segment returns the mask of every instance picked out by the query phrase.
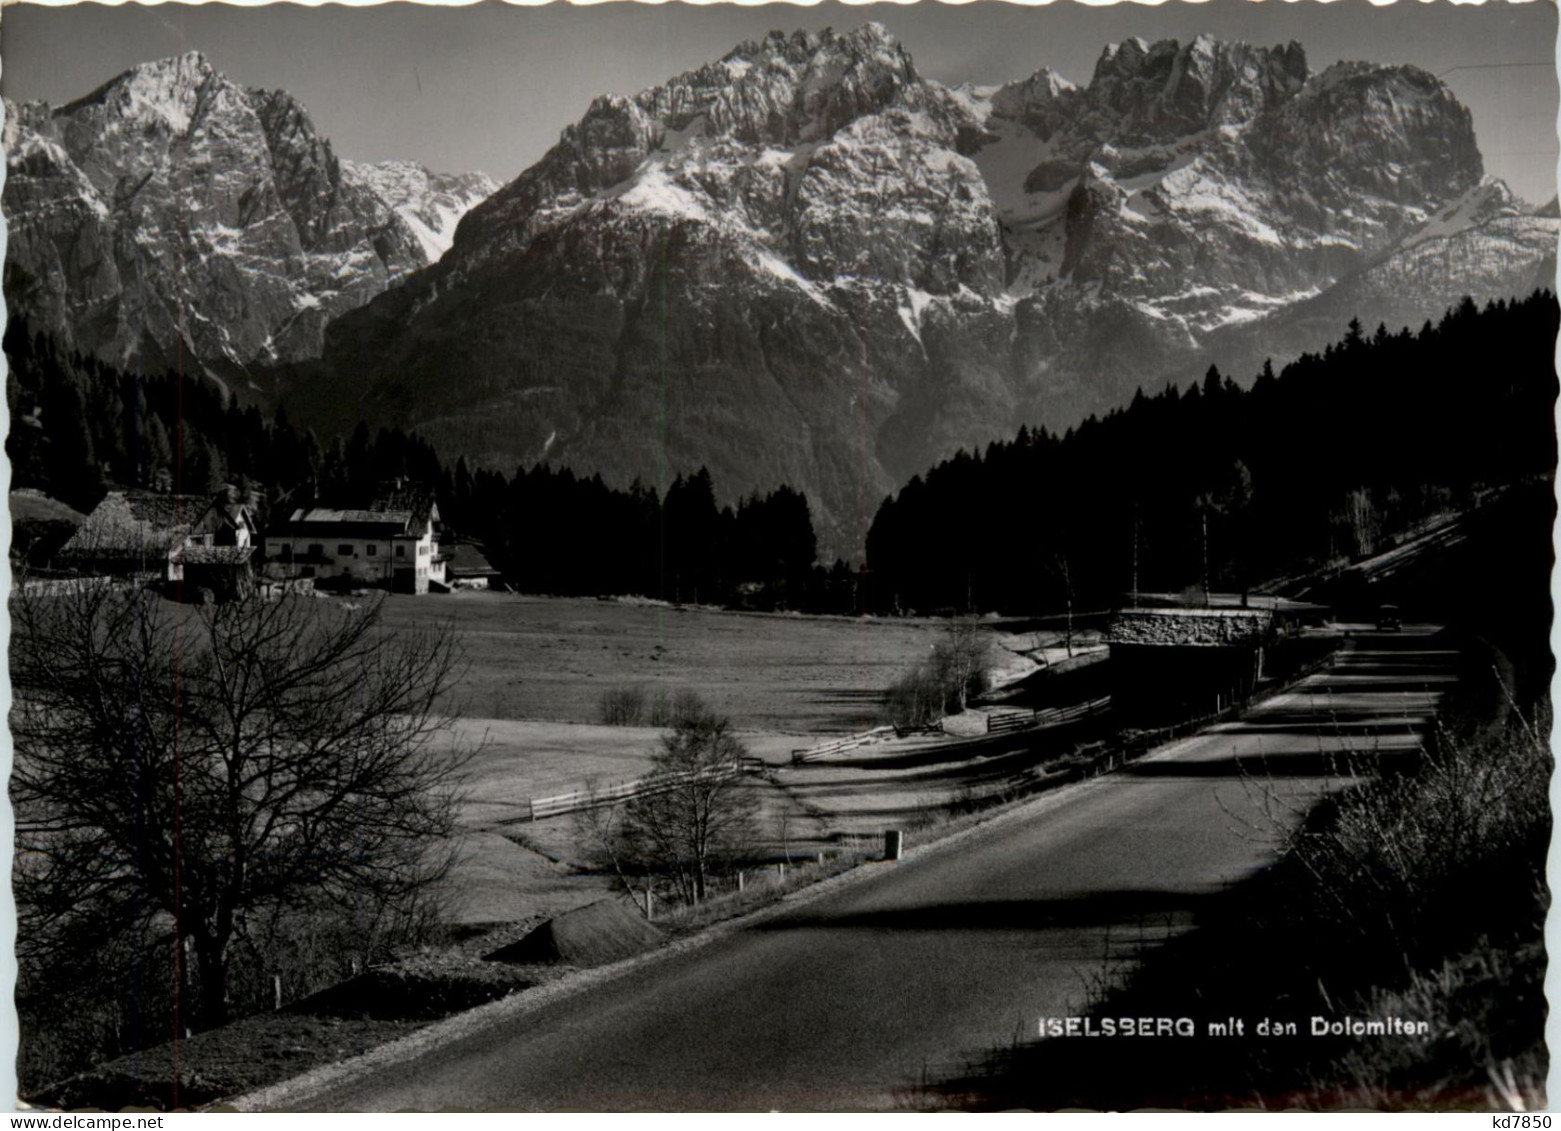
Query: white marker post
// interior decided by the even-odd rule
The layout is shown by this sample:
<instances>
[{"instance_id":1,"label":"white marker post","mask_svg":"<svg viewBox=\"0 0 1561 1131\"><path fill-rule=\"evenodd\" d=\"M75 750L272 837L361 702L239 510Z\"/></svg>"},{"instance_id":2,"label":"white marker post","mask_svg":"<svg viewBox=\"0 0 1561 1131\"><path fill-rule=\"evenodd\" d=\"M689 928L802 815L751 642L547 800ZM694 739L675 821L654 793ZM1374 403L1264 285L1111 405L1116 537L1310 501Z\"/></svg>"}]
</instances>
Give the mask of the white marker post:
<instances>
[{"instance_id":1,"label":"white marker post","mask_svg":"<svg viewBox=\"0 0 1561 1131\"><path fill-rule=\"evenodd\" d=\"M902 830L885 830L884 839L884 861L897 861L901 858L902 844Z\"/></svg>"}]
</instances>

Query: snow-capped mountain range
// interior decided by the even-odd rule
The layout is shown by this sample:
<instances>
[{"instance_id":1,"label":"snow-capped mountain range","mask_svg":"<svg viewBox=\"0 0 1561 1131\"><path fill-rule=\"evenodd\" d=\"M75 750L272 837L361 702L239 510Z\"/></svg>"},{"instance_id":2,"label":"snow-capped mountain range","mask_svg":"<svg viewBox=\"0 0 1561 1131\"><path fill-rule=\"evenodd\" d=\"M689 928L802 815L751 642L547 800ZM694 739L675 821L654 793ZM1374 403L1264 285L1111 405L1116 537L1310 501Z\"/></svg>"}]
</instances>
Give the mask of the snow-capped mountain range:
<instances>
[{"instance_id":1,"label":"snow-capped mountain range","mask_svg":"<svg viewBox=\"0 0 1561 1131\"><path fill-rule=\"evenodd\" d=\"M302 105L285 92L248 89L233 84L195 52L133 68L68 106L5 103L4 145L7 165L3 204L9 235L5 282L6 299L35 326L55 331L76 347L124 366L168 364L182 336L188 357L220 372L319 356L324 325L442 254L462 213L497 187L481 174L444 177L407 162L361 165L338 160Z\"/></svg>"},{"instance_id":2,"label":"snow-capped mountain range","mask_svg":"<svg viewBox=\"0 0 1561 1131\"><path fill-rule=\"evenodd\" d=\"M1084 87L1046 71L998 88L946 87L921 77L908 53L880 25L843 33L772 35L640 95L599 97L541 161L468 214L445 258L329 328L324 369L294 395L330 398L355 373L353 406L419 428L473 458L501 466L540 457L621 477L705 465L734 493L785 480L808 488L829 544L853 548L884 493L954 449L1009 434L1022 421L1063 426L1216 361L1239 378L1338 336L1351 316L1420 322L1471 291L1479 298L1526 288L1553 275L1556 228L1485 176L1469 113L1440 81L1416 68L1350 62L1313 74L1299 45L1263 48L1211 40L1110 45Z\"/></svg>"},{"instance_id":3,"label":"snow-capped mountain range","mask_svg":"<svg viewBox=\"0 0 1561 1131\"><path fill-rule=\"evenodd\" d=\"M1298 44L1266 48L1211 39L1109 45L1084 86L1045 70L1000 87L946 86L921 76L908 52L879 24L847 32L773 34L643 93L599 96L540 161L467 212L443 256L416 225L443 232L437 188L395 167L371 171L326 159L334 174L322 180L298 251L257 264L293 296L329 295L330 309L274 359L321 358L270 376L296 418L345 423L350 415L416 427L452 456L503 469L541 458L624 481L706 466L733 496L787 481L809 492L826 548L855 550L884 494L959 446L976 447L1025 423L1064 426L1215 362L1238 379L1338 337L1349 318L1418 324L1468 293L1482 299L1548 285L1554 275L1557 219L1539 215L1485 173L1469 112L1438 79L1415 67L1343 62L1314 74ZM39 224L21 264L73 254L67 231L93 226L95 208L81 203L68 223ZM334 255L357 254L331 292L309 272L321 233ZM57 174L64 185L103 181L87 158ZM236 211L216 229L245 240L252 224ZM188 129L144 111L152 139ZM140 158L121 145L96 163L135 168ZM261 333L227 356L267 360ZM96 122L78 103L49 120ZM450 187L451 215L473 195Z\"/></svg>"}]
</instances>

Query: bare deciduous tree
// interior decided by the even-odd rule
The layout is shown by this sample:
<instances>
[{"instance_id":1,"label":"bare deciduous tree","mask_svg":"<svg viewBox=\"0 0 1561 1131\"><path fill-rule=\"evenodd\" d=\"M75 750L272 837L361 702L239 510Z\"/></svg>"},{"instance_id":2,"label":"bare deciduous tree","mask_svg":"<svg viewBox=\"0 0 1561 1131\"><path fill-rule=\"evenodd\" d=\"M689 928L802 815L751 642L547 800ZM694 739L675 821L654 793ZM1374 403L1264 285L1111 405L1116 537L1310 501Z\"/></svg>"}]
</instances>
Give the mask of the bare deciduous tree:
<instances>
[{"instance_id":1,"label":"bare deciduous tree","mask_svg":"<svg viewBox=\"0 0 1561 1131\"><path fill-rule=\"evenodd\" d=\"M970 697L986 691L991 668L990 639L973 619L960 619L949 624L933 653L933 664L942 677L940 682L946 689L945 693L961 713L967 709Z\"/></svg>"},{"instance_id":2,"label":"bare deciduous tree","mask_svg":"<svg viewBox=\"0 0 1561 1131\"><path fill-rule=\"evenodd\" d=\"M1065 545L1054 553L1048 565L1048 572L1057 579L1065 604L1065 642L1068 658L1073 657L1074 629L1074 600L1075 596L1070 558Z\"/></svg>"},{"instance_id":3,"label":"bare deciduous tree","mask_svg":"<svg viewBox=\"0 0 1561 1131\"><path fill-rule=\"evenodd\" d=\"M651 789L626 803L622 833L638 866L667 874L685 902L695 903L705 899L710 871L719 860L745 852L753 844L757 800L738 770L747 750L731 731L728 720L707 713L680 719L662 741L649 782Z\"/></svg>"},{"instance_id":4,"label":"bare deciduous tree","mask_svg":"<svg viewBox=\"0 0 1561 1131\"><path fill-rule=\"evenodd\" d=\"M593 780L586 787L587 804L573 813L572 822L577 849L590 864L597 867L610 867L618 881L631 896L643 915L650 917L650 903L648 897L652 890L651 881L628 855L630 848L625 832L625 801L608 799ZM637 877L641 886L635 886Z\"/></svg>"},{"instance_id":5,"label":"bare deciduous tree","mask_svg":"<svg viewBox=\"0 0 1561 1131\"><path fill-rule=\"evenodd\" d=\"M187 607L127 588L84 583L12 600L13 794L18 816L16 885L21 949L67 945L74 927L101 931L105 923L157 920L174 942L174 995L196 1002L190 1023L202 1028L225 1021L235 944L279 911L332 906L414 904L449 867L455 796L467 756L430 741L447 720L442 705L458 674L457 652L447 631L393 634L380 630L378 604L357 610L297 597Z\"/></svg>"},{"instance_id":6,"label":"bare deciduous tree","mask_svg":"<svg viewBox=\"0 0 1561 1131\"><path fill-rule=\"evenodd\" d=\"M988 689L991 665L990 638L973 618L964 618L950 623L927 657L892 685L886 696L887 717L895 727L914 727L935 723L952 709L958 712L966 710L970 698Z\"/></svg>"}]
</instances>

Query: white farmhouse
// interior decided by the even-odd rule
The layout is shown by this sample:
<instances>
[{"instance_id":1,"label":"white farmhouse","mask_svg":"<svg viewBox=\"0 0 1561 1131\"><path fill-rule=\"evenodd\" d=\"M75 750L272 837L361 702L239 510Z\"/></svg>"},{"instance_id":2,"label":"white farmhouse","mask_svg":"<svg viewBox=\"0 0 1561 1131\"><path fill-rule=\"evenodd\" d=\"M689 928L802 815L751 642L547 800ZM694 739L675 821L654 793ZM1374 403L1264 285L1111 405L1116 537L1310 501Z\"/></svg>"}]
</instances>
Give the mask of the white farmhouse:
<instances>
[{"instance_id":1,"label":"white farmhouse","mask_svg":"<svg viewBox=\"0 0 1561 1131\"><path fill-rule=\"evenodd\" d=\"M437 506L427 492L397 484L363 510L315 506L296 509L285 523L267 532L265 539L266 558L294 576L315 578L317 582L337 579L409 593L426 594L432 585L445 586L445 559L439 548L440 522Z\"/></svg>"}]
</instances>

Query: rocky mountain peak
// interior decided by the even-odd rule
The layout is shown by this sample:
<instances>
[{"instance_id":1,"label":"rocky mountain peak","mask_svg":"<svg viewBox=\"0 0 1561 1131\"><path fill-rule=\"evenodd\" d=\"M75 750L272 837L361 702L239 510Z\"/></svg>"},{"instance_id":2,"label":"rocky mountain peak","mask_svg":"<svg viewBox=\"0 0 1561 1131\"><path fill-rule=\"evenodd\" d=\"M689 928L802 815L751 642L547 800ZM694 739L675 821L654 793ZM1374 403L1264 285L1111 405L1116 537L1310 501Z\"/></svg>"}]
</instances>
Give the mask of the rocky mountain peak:
<instances>
[{"instance_id":1,"label":"rocky mountain peak","mask_svg":"<svg viewBox=\"0 0 1561 1131\"><path fill-rule=\"evenodd\" d=\"M1353 212L1383 212L1382 203L1431 210L1477 187L1484 178L1483 160L1475 138L1472 114L1443 82L1420 67L1341 62L1312 77L1265 131L1252 137L1253 150L1272 163L1277 177L1315 184L1318 204L1331 205L1341 193L1367 194ZM1351 154L1347 178L1335 167L1341 151Z\"/></svg>"},{"instance_id":2,"label":"rocky mountain peak","mask_svg":"<svg viewBox=\"0 0 1561 1131\"><path fill-rule=\"evenodd\" d=\"M680 131L702 116L708 133L729 134L737 140L785 145L828 137L855 118L882 108L901 90L921 83L910 56L882 24L870 23L846 33L798 31L789 36L773 31L764 40L744 42L717 62L682 75L637 96L639 108L669 129Z\"/></svg>"},{"instance_id":3,"label":"rocky mountain peak","mask_svg":"<svg viewBox=\"0 0 1561 1131\"><path fill-rule=\"evenodd\" d=\"M397 208L344 169L300 101L285 91L248 89L227 79L198 50L132 67L83 97L53 110L45 102L7 109L3 208L9 229L5 291L14 311L76 348L128 367L168 365L182 337L186 355L229 377L249 366L318 356L324 323L431 261L427 240ZM447 233L458 216L445 214L435 224Z\"/></svg>"},{"instance_id":4,"label":"rocky mountain peak","mask_svg":"<svg viewBox=\"0 0 1561 1131\"><path fill-rule=\"evenodd\" d=\"M1019 118L1046 113L1051 110L1066 96L1077 92L1076 86L1049 67L1043 67L1027 78L1006 83L990 95L992 112L1004 117Z\"/></svg>"},{"instance_id":5,"label":"rocky mountain peak","mask_svg":"<svg viewBox=\"0 0 1561 1131\"><path fill-rule=\"evenodd\" d=\"M1124 41L1105 45L1097 62L1091 84L1113 78L1129 77L1137 74L1142 68L1150 52L1149 46L1142 38L1135 36ZM1174 41L1166 41L1172 45L1174 50Z\"/></svg>"},{"instance_id":6,"label":"rocky mountain peak","mask_svg":"<svg viewBox=\"0 0 1561 1131\"><path fill-rule=\"evenodd\" d=\"M880 23L846 31L778 33L740 44L720 59L630 97L617 94L599 96L538 163L496 194L462 225L457 244L465 253L457 269L467 272L524 247L560 222L576 222L580 206L615 215L660 217L645 224L705 223L745 241L757 236L766 249L747 258L783 253L781 259L764 261L809 275L819 247L810 227L840 220L823 205L863 176L858 159L877 161L886 172L907 160L915 164L926 147L959 149L964 113L944 89L921 80L908 53ZM953 174L968 181L959 200L980 209L983 196L974 169L960 165ZM940 159L932 178L914 194L930 196L943 190L949 167ZM979 239L977 256L990 254L996 228ZM884 148L889 137L904 138L911 147Z\"/></svg>"},{"instance_id":7,"label":"rocky mountain peak","mask_svg":"<svg viewBox=\"0 0 1561 1131\"><path fill-rule=\"evenodd\" d=\"M237 94L198 51L138 65L114 77L87 95L55 110L41 103L26 130L51 138L65 150L61 158L77 166L98 192L111 201L126 186L158 178L160 170L166 172L176 148L184 146L193 128L214 101Z\"/></svg>"},{"instance_id":8,"label":"rocky mountain peak","mask_svg":"<svg viewBox=\"0 0 1561 1131\"><path fill-rule=\"evenodd\" d=\"M150 125L158 125L174 133L181 133L188 128L196 113L202 88L214 80L225 82L199 50L138 65L120 74L84 97L62 107L58 113L66 117L77 117L90 107L100 106L105 114Z\"/></svg>"},{"instance_id":9,"label":"rocky mountain peak","mask_svg":"<svg viewBox=\"0 0 1561 1131\"><path fill-rule=\"evenodd\" d=\"M800 29L788 35L782 31L772 31L762 40L743 42L723 58L722 62L741 60L756 65L782 64L789 67L819 70L831 60L857 66L869 60L887 68L907 71L907 77L914 78L909 57L904 48L881 22L871 21L842 34L829 27L817 32Z\"/></svg>"}]
</instances>

